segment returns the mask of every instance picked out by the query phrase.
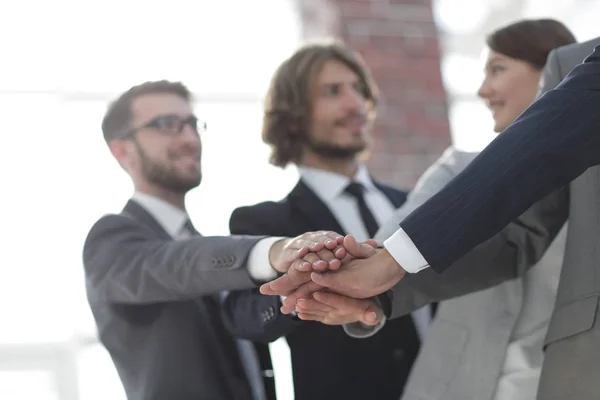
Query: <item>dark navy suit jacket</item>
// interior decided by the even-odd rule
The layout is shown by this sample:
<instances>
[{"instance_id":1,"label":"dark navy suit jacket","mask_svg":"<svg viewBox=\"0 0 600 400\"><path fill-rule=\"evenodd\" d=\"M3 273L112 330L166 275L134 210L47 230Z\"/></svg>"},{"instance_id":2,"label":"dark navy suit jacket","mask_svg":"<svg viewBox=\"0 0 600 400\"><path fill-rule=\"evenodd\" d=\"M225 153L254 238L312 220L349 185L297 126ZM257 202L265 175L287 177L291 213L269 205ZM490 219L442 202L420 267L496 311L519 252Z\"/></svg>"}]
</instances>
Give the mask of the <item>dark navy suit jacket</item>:
<instances>
[{"instance_id":1,"label":"dark navy suit jacket","mask_svg":"<svg viewBox=\"0 0 600 400\"><path fill-rule=\"evenodd\" d=\"M226 325L234 335L256 341L272 341L282 336L286 337L291 353L295 394L296 400L342 399L346 400L379 399L397 400L400 396L419 349L419 339L411 315L388 321L385 327L375 335L366 339L355 339L349 336L338 326L329 326L316 322L295 320L288 315L283 315L272 302L279 301L276 296L261 296L257 290L230 292L224 307L234 313L223 318ZM266 202L236 209L229 220L232 234L259 234L294 237L304 232L322 229L345 233L330 210L301 179L287 197L279 202ZM391 187L374 182L395 207L400 207L406 199L406 193Z\"/></svg>"},{"instance_id":2,"label":"dark navy suit jacket","mask_svg":"<svg viewBox=\"0 0 600 400\"><path fill-rule=\"evenodd\" d=\"M443 189L402 221L400 225L435 271L441 272L476 246L500 231L535 202L578 177L589 167L600 164L600 45L584 62L573 69L561 84L538 99L457 176Z\"/></svg>"}]
</instances>

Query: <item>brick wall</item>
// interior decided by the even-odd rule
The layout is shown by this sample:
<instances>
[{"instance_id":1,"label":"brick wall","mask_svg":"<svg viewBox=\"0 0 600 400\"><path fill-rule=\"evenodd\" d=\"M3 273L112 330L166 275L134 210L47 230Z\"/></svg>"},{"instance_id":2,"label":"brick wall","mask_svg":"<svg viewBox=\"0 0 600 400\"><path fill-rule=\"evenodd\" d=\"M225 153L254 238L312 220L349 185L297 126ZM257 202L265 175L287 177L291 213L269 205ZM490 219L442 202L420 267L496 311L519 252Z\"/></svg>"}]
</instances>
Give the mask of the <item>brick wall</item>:
<instances>
[{"instance_id":1,"label":"brick wall","mask_svg":"<svg viewBox=\"0 0 600 400\"><path fill-rule=\"evenodd\" d=\"M297 0L302 21L303 35L305 39L334 36L340 38L362 55L374 76L381 91L381 98L368 164L373 174L380 179L410 189L422 173L441 153L450 143L450 134L445 93L440 72L440 54L436 27L433 20L431 0Z\"/></svg>"}]
</instances>

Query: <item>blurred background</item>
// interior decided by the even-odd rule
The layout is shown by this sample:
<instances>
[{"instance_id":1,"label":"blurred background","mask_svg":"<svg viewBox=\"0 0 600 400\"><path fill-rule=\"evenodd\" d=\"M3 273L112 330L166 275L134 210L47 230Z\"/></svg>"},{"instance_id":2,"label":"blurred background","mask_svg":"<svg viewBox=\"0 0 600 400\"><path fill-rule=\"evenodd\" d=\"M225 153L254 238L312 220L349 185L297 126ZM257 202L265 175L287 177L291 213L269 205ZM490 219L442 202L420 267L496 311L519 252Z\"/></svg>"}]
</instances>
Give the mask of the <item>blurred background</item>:
<instances>
[{"instance_id":1,"label":"blurred background","mask_svg":"<svg viewBox=\"0 0 600 400\"><path fill-rule=\"evenodd\" d=\"M362 55L383 92L368 165L377 178L408 189L450 143L464 150L481 150L493 137L491 116L475 95L483 75L481 56L485 34L497 27L523 17L555 17L567 25L581 41L597 36L598 29L592 18L600 14L600 1L588 0L176 0L151 2L139 0L22 0L0 4L0 31L2 54L0 81L0 119L5 145L1 146L2 212L3 259L0 280L0 400L124 400L124 393L108 354L96 340L95 327L85 295L81 255L83 240L93 222L106 212L118 212L132 191L131 183L108 152L99 126L108 101L134 84L155 79L181 80L196 93L196 115L208 122L208 132L203 139L203 184L188 196L188 209L203 235L227 235L229 215L236 206L284 197L298 179L294 168L280 170L267 164L268 148L260 141L262 98L274 69L305 40L334 36L342 39ZM286 370L286 344L278 341L274 346L275 369ZM283 399L291 390L291 377L277 376L278 392ZM256 191L257 176L263 186Z\"/></svg>"}]
</instances>

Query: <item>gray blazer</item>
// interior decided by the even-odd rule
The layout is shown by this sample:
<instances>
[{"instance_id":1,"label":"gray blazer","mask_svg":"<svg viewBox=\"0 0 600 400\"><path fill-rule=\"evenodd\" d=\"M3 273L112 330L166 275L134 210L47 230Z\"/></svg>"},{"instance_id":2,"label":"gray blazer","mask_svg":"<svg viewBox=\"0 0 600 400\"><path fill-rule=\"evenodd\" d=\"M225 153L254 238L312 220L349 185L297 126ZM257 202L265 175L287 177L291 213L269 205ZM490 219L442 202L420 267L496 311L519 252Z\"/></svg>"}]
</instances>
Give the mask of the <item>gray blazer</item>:
<instances>
[{"instance_id":1,"label":"gray blazer","mask_svg":"<svg viewBox=\"0 0 600 400\"><path fill-rule=\"evenodd\" d=\"M523 279L507 281L497 286L440 303L436 316L427 333L427 337L412 371L402 399L407 400L461 400L466 399L493 400L496 395L513 400L532 398L537 390L542 360L543 339L554 303L564 245L564 230L551 246L552 252L548 252L536 267L526 272ZM375 239L381 242L394 233L400 221L436 193L469 164L479 153L468 153L449 148L438 161L427 170L408 197L407 201L395 214L393 219L381 228ZM501 388L497 390L509 344L516 340L527 343L519 348L528 370L516 378L513 384L518 385L507 396Z\"/></svg>"},{"instance_id":2,"label":"gray blazer","mask_svg":"<svg viewBox=\"0 0 600 400\"><path fill-rule=\"evenodd\" d=\"M103 216L92 228L85 242L83 256L88 299L98 327L100 339L108 350L124 385L129 400L158 400L169 399L194 400L207 399L252 400L252 394L238 354L235 341L223 325L217 298L213 294L226 289L248 289L256 286L246 270L246 260L252 248L262 237L197 237L184 240L174 240L147 211L131 200L121 214Z\"/></svg>"},{"instance_id":3,"label":"gray blazer","mask_svg":"<svg viewBox=\"0 0 600 400\"><path fill-rule=\"evenodd\" d=\"M558 399L600 399L600 331L598 302L600 297L600 249L597 242L600 235L600 167L592 167L569 185L535 204L520 217L497 235L480 245L441 274L428 270L409 276L401 281L392 292L392 315L402 315L428 303L450 298L487 287L494 279L498 282L522 275L522 271L538 261L568 216L569 222L563 267L561 273L555 306L545 340L545 354L537 399L551 400ZM600 37L586 43L569 45L552 51L542 78L541 94L553 88L600 43ZM485 264L487 268L472 268L469 261L479 265Z\"/></svg>"},{"instance_id":4,"label":"gray blazer","mask_svg":"<svg viewBox=\"0 0 600 400\"><path fill-rule=\"evenodd\" d=\"M600 236L600 167L592 167L569 185L569 202L563 206L569 208L569 225L564 264L560 279L556 302L546 339L546 351L538 395L538 399L600 399L600 331L598 302L600 295L600 250L599 241ZM600 37L587 42L563 47L551 53L541 81L540 95L554 88L578 64L591 54L596 46L600 45Z\"/></svg>"}]
</instances>

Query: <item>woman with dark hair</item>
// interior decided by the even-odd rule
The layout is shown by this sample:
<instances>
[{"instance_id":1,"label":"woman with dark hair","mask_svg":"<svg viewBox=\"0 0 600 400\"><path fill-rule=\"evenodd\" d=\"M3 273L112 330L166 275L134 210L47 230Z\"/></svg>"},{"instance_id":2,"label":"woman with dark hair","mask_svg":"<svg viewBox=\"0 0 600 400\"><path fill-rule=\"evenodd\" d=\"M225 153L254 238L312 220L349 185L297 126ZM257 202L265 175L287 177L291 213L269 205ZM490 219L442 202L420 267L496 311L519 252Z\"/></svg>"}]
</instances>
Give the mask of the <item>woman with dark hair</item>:
<instances>
[{"instance_id":1,"label":"woman with dark hair","mask_svg":"<svg viewBox=\"0 0 600 400\"><path fill-rule=\"evenodd\" d=\"M495 123L495 132L501 132L529 106L535 98L540 77L550 51L557 47L576 42L575 37L565 26L556 20L548 19L524 20L511 24L492 33L487 37L486 44L487 59L485 66L485 78L478 93L492 112Z\"/></svg>"},{"instance_id":2,"label":"woman with dark hair","mask_svg":"<svg viewBox=\"0 0 600 400\"><path fill-rule=\"evenodd\" d=\"M539 263L527 271L518 271L519 278L482 291L442 302L430 327L406 386L402 400L530 400L536 397L543 358L543 343L555 301L564 248L565 229L564 227ZM487 37L485 76L478 93L491 111L495 124L494 130L499 133L511 124L535 99L539 80L548 55L552 49L575 42L573 34L560 22L548 19L518 21L495 31ZM404 204L389 222L381 228L375 239L380 242L392 235L398 229L398 223L441 189L465 168L478 154L463 152L451 147L443 155L420 179ZM338 317L351 314L350 309L365 309L357 302L327 292L321 299L327 299L327 305L323 309L313 308L316 316L321 311L331 312L335 309ZM323 316L311 318L310 311L303 310L299 302L300 318L322 320ZM342 321L330 317L329 321Z\"/></svg>"}]
</instances>

